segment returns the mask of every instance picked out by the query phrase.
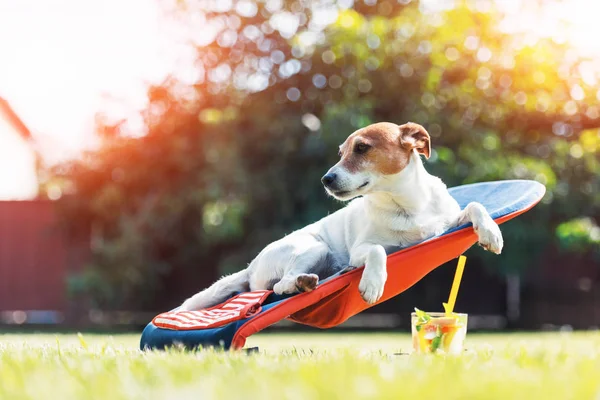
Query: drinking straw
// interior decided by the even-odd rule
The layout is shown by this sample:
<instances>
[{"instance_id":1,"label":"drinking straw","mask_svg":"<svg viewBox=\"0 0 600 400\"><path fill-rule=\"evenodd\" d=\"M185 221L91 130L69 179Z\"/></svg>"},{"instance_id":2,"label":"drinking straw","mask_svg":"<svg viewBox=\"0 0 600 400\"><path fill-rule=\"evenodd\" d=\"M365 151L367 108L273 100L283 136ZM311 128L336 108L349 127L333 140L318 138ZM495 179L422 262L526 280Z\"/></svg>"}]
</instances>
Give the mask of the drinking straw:
<instances>
[{"instance_id":1,"label":"drinking straw","mask_svg":"<svg viewBox=\"0 0 600 400\"><path fill-rule=\"evenodd\" d=\"M455 304L458 292L466 261L466 257L462 254L459 258L458 263L453 282L448 301L448 303L443 303L443 306L447 315L451 315L453 311Z\"/></svg>"}]
</instances>

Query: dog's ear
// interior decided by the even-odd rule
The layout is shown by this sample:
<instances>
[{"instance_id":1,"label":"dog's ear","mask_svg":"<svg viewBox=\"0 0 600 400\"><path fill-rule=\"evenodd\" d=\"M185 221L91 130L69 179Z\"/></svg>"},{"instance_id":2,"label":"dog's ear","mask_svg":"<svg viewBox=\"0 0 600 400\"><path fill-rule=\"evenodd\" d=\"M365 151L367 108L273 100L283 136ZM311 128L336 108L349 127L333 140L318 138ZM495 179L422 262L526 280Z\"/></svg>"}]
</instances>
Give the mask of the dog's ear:
<instances>
[{"instance_id":1,"label":"dog's ear","mask_svg":"<svg viewBox=\"0 0 600 400\"><path fill-rule=\"evenodd\" d=\"M400 132L400 143L402 147L412 150L412 149L416 149L419 154L423 154L427 159L430 157L431 149L431 143L430 136L423 126L411 122L399 126Z\"/></svg>"}]
</instances>

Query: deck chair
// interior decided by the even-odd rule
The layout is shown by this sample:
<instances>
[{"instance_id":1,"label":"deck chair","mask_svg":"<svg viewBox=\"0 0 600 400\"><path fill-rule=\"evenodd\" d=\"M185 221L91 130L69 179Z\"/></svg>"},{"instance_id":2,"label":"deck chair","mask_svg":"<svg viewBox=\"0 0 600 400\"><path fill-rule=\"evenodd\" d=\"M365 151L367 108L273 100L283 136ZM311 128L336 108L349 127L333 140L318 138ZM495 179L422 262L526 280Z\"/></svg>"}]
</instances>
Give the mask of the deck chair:
<instances>
[{"instance_id":1,"label":"deck chair","mask_svg":"<svg viewBox=\"0 0 600 400\"><path fill-rule=\"evenodd\" d=\"M202 347L219 347L225 349L242 349L248 337L283 319L310 326L324 329L336 326L373 305L366 304L359 294L358 286L364 266L351 271L334 275L320 282L316 289L311 292L288 295L277 295L270 291L238 293L221 304L206 310L180 312L176 309L156 316L147 326L141 335L140 349L163 349L175 345L191 349ZM376 305L404 292L437 267L459 256L477 242L477 237L470 223L449 230L441 235L388 255L387 264L388 276L383 295ZM471 184L450 188L449 191L462 208L474 201L481 203L497 223L501 224L529 210L539 202L545 193L545 187L536 181L520 180L509 180Z\"/></svg>"}]
</instances>

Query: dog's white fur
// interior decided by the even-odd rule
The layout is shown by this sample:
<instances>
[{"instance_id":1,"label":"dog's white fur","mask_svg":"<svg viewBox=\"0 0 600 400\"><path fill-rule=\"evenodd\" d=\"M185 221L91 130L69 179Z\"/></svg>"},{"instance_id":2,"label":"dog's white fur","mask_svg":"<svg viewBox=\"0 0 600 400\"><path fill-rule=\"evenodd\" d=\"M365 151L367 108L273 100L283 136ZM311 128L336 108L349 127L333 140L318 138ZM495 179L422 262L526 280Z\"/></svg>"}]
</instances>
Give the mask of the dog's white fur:
<instances>
[{"instance_id":1,"label":"dog's white fur","mask_svg":"<svg viewBox=\"0 0 600 400\"><path fill-rule=\"evenodd\" d=\"M179 310L197 310L219 304L237 291L272 289L278 294L312 290L316 285L321 271L321 278L336 272L347 266L365 266L359 286L360 295L369 305L377 302L382 296L387 277L386 260L388 252L415 244L442 233L451 228L471 221L481 246L495 253L500 253L503 245L501 232L484 207L477 203L471 203L462 211L441 180L427 173L418 153L428 154L429 136L423 128L413 123L425 133L426 145L408 136L411 145L407 154L407 163L398 173L384 175L365 160L358 170L350 171L343 159L327 172L336 176L335 190L326 188L329 193L340 200L354 199L344 208L267 246L250 264L247 269L222 278L210 287L185 301ZM384 129L395 129L387 124ZM360 130L353 134L360 136Z\"/></svg>"}]
</instances>

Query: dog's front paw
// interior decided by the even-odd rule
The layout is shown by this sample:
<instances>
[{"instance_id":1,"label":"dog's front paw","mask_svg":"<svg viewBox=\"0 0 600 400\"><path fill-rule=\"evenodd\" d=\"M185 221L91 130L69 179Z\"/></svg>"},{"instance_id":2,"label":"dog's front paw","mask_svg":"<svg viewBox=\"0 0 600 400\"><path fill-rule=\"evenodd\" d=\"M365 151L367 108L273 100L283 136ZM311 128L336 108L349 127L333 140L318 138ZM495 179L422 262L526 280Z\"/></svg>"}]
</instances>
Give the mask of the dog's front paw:
<instances>
[{"instance_id":1,"label":"dog's front paw","mask_svg":"<svg viewBox=\"0 0 600 400\"><path fill-rule=\"evenodd\" d=\"M360 293L363 300L369 304L374 304L381 298L383 294L386 277L384 276L377 276L374 274L366 275L364 273L358 287Z\"/></svg>"},{"instance_id":2,"label":"dog's front paw","mask_svg":"<svg viewBox=\"0 0 600 400\"><path fill-rule=\"evenodd\" d=\"M500 254L502 250L503 246L503 239L502 234L498 226L492 219L476 227L475 230L478 236L479 245L485 249L496 254Z\"/></svg>"}]
</instances>

